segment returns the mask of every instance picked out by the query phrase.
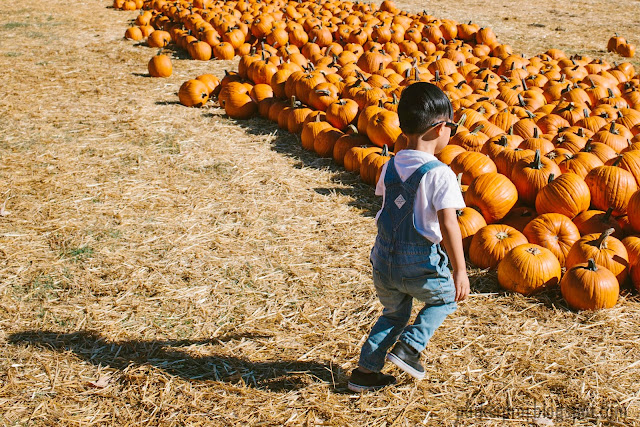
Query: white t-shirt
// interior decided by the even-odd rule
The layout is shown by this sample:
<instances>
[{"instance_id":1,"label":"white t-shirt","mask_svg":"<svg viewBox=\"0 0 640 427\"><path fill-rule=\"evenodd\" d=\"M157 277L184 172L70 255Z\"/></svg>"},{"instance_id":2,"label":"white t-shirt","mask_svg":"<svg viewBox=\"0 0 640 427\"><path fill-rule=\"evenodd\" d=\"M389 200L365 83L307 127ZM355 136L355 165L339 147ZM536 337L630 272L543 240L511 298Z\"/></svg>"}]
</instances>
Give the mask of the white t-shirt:
<instances>
[{"instance_id":1,"label":"white t-shirt","mask_svg":"<svg viewBox=\"0 0 640 427\"><path fill-rule=\"evenodd\" d=\"M437 211L447 208L462 209L465 205L455 173L448 166L440 166L430 170L424 175L419 185L414 203L414 224L417 231L431 242L439 243L443 240L437 216ZM398 174L404 183L421 165L437 159L434 155L421 151L405 149L398 152L395 156L395 166ZM383 196L383 207L385 191L384 179L389 161L383 167L375 192L379 196ZM382 210L376 214L376 223Z\"/></svg>"}]
</instances>

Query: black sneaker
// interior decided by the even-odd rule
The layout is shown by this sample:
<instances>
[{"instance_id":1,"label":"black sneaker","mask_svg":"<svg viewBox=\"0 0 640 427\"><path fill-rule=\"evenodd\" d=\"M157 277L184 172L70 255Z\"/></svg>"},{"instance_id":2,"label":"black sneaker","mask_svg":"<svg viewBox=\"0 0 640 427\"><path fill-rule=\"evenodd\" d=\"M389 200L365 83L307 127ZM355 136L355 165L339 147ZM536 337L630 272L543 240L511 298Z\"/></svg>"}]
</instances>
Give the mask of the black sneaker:
<instances>
[{"instance_id":1,"label":"black sneaker","mask_svg":"<svg viewBox=\"0 0 640 427\"><path fill-rule=\"evenodd\" d=\"M396 380L394 376L383 374L379 372L365 373L356 368L352 371L348 385L349 390L356 392L371 391L378 390L392 384L395 384Z\"/></svg>"},{"instance_id":2,"label":"black sneaker","mask_svg":"<svg viewBox=\"0 0 640 427\"><path fill-rule=\"evenodd\" d=\"M399 367L399 368L413 377L420 380L424 378L426 374L424 368L420 362L420 353L409 345L402 341L398 341L388 355L387 353L387 359Z\"/></svg>"}]
</instances>

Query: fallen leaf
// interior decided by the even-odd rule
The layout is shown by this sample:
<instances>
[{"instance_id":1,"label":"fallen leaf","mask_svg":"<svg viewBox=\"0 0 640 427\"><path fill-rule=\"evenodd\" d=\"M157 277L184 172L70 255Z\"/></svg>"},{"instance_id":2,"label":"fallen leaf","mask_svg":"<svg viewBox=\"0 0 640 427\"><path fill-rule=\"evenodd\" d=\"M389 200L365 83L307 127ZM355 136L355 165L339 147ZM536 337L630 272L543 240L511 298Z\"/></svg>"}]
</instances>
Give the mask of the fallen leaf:
<instances>
[{"instance_id":1,"label":"fallen leaf","mask_svg":"<svg viewBox=\"0 0 640 427\"><path fill-rule=\"evenodd\" d=\"M101 376L97 381L93 382L89 382L90 385L97 388L106 388L110 380L110 377L106 376Z\"/></svg>"}]
</instances>

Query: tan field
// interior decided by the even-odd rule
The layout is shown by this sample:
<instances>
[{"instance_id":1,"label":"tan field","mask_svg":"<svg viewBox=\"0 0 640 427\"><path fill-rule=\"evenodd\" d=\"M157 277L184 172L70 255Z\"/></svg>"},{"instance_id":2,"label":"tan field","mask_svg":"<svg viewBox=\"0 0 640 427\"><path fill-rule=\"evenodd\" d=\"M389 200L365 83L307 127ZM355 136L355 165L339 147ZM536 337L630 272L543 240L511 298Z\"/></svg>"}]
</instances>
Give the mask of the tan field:
<instances>
[{"instance_id":1,"label":"tan field","mask_svg":"<svg viewBox=\"0 0 640 427\"><path fill-rule=\"evenodd\" d=\"M164 80L147 77L147 61L157 50L122 38L136 12L114 11L108 1L0 1L0 272L0 425L296 426L535 425L635 425L640 417L640 301L635 293L624 292L613 310L579 313L568 309L558 289L530 298L503 292L492 274L470 268L472 294L437 331L425 352L426 379L418 383L388 365L387 370L398 375L398 384L378 393L352 394L346 388L347 375L356 365L360 346L381 309L372 288L368 256L376 232L373 218L380 204L372 188L328 160L302 150L298 138L257 117L243 123L228 119L213 101L198 110L181 106L176 94L181 82L206 72L219 75L236 68L237 61L191 61L184 52L174 52L174 75ZM435 2L396 2L401 8L492 27L500 40L529 57L554 47L619 63L623 58L606 53L607 40L615 31L640 47L640 1L634 0Z\"/></svg>"}]
</instances>

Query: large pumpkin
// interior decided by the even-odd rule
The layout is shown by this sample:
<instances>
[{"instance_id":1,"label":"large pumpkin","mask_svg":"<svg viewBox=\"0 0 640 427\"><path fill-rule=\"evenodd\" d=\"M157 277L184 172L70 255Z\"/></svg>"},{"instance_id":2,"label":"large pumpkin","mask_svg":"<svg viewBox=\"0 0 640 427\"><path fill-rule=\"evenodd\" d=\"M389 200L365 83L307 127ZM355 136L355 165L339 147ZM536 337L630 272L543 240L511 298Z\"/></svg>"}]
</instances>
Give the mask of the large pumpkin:
<instances>
[{"instance_id":1,"label":"large pumpkin","mask_svg":"<svg viewBox=\"0 0 640 427\"><path fill-rule=\"evenodd\" d=\"M170 77L172 74L172 64L169 56L165 55L159 53L151 58L148 64L148 70L151 77Z\"/></svg>"},{"instance_id":2,"label":"large pumpkin","mask_svg":"<svg viewBox=\"0 0 640 427\"><path fill-rule=\"evenodd\" d=\"M516 203L518 198L517 190L513 183L505 176L496 172L492 172L483 174L473 179L466 191L464 196L466 205L477 207L488 224L499 221L507 215Z\"/></svg>"},{"instance_id":3,"label":"large pumpkin","mask_svg":"<svg viewBox=\"0 0 640 427\"><path fill-rule=\"evenodd\" d=\"M536 197L535 204L536 210L539 214L548 213L558 213L573 218L580 213L589 209L591 197L588 187L584 181L579 175L569 172L561 175L555 179L552 179L553 173L550 177L551 181L547 185L540 189Z\"/></svg>"},{"instance_id":4,"label":"large pumpkin","mask_svg":"<svg viewBox=\"0 0 640 427\"><path fill-rule=\"evenodd\" d=\"M573 244L580 239L580 234L578 228L567 216L556 213L545 213L530 221L524 228L523 233L529 242L537 244L550 250L558 260L562 266L564 266L566 257Z\"/></svg>"},{"instance_id":5,"label":"large pumpkin","mask_svg":"<svg viewBox=\"0 0 640 427\"><path fill-rule=\"evenodd\" d=\"M638 186L634 177L631 173L621 168L614 164L596 167L589 172L585 178L585 181L590 190L593 206L604 211L613 208L613 215L617 216L626 214L629 201L633 193L638 190Z\"/></svg>"},{"instance_id":6,"label":"large pumpkin","mask_svg":"<svg viewBox=\"0 0 640 427\"><path fill-rule=\"evenodd\" d=\"M561 266L557 259L551 251L538 245L529 243L520 245L510 250L500 262L497 271L499 284L505 289L526 295L530 295L541 291L547 288L558 284L561 276Z\"/></svg>"},{"instance_id":7,"label":"large pumpkin","mask_svg":"<svg viewBox=\"0 0 640 427\"><path fill-rule=\"evenodd\" d=\"M462 173L462 183L466 185L470 184L473 179L483 174L491 172L497 172L496 166L492 160L487 156L479 152L473 152L465 151L454 158L450 165L455 174Z\"/></svg>"},{"instance_id":8,"label":"large pumpkin","mask_svg":"<svg viewBox=\"0 0 640 427\"><path fill-rule=\"evenodd\" d=\"M589 234L581 237L573 246L567 255L565 266L570 268L577 264L582 264L592 257L598 265L601 265L611 271L617 278L620 284L624 284L628 275L628 254L624 245L621 241L616 238L611 236L614 230L610 229L602 233Z\"/></svg>"},{"instance_id":9,"label":"large pumpkin","mask_svg":"<svg viewBox=\"0 0 640 427\"><path fill-rule=\"evenodd\" d=\"M541 156L540 150L536 150L534 156L523 158L515 164L511 173L511 179L516 187L520 198L523 202L530 206L534 206L537 194L548 182L551 174L558 176L562 173L557 164L550 159Z\"/></svg>"},{"instance_id":10,"label":"large pumpkin","mask_svg":"<svg viewBox=\"0 0 640 427\"><path fill-rule=\"evenodd\" d=\"M508 252L516 246L527 243L526 237L517 230L509 226L501 224L490 224L478 230L472 239L469 251L469 258L478 268L495 268Z\"/></svg>"},{"instance_id":11,"label":"large pumpkin","mask_svg":"<svg viewBox=\"0 0 640 427\"><path fill-rule=\"evenodd\" d=\"M367 135L373 144L381 147L385 145L393 149L395 142L402 132L401 130L397 113L386 110L382 110L375 114L370 120L366 127Z\"/></svg>"},{"instance_id":12,"label":"large pumpkin","mask_svg":"<svg viewBox=\"0 0 640 427\"><path fill-rule=\"evenodd\" d=\"M619 294L619 285L618 281L613 273L604 267L599 265L591 258L585 263L576 264L569 268L560 282L561 291L564 298L570 307L579 310L593 310L612 307L616 304Z\"/></svg>"}]
</instances>

